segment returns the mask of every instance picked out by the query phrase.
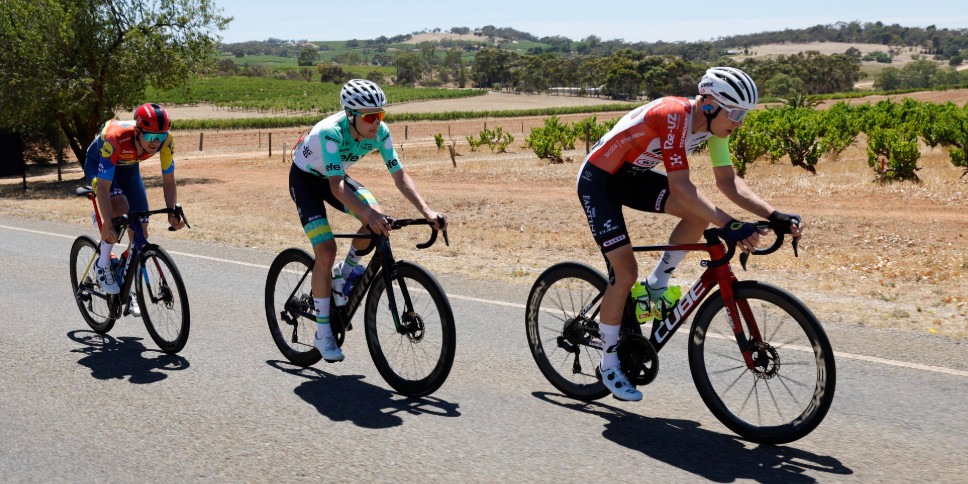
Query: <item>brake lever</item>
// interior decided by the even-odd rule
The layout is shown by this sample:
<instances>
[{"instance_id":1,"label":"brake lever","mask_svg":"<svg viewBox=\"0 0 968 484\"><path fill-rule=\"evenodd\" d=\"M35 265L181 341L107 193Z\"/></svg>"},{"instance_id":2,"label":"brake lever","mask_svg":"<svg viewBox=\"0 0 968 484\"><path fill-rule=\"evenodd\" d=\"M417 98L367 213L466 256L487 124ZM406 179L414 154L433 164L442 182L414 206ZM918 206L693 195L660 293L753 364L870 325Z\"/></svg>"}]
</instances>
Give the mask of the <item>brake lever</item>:
<instances>
[{"instance_id":1,"label":"brake lever","mask_svg":"<svg viewBox=\"0 0 968 484\"><path fill-rule=\"evenodd\" d=\"M446 229L441 230L441 231L445 241L445 245L449 247L449 241L447 231ZM437 218L439 224L443 225L444 220L444 216L438 213Z\"/></svg>"},{"instance_id":2,"label":"brake lever","mask_svg":"<svg viewBox=\"0 0 968 484\"><path fill-rule=\"evenodd\" d=\"M793 238L791 242L795 257L798 257L798 238Z\"/></svg>"},{"instance_id":3,"label":"brake lever","mask_svg":"<svg viewBox=\"0 0 968 484\"><path fill-rule=\"evenodd\" d=\"M741 265L744 271L748 270L747 269L747 262L749 258L750 254L745 252L742 252L739 257Z\"/></svg>"}]
</instances>

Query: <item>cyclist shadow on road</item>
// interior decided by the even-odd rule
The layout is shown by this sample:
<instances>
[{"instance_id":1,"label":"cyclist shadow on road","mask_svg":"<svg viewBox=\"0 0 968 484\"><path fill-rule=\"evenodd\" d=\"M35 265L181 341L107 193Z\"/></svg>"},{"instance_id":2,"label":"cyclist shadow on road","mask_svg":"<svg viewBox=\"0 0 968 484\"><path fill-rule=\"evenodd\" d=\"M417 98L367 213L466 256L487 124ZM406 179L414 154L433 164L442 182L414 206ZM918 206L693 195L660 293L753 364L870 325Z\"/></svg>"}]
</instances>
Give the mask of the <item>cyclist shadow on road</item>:
<instances>
[{"instance_id":1,"label":"cyclist shadow on road","mask_svg":"<svg viewBox=\"0 0 968 484\"><path fill-rule=\"evenodd\" d=\"M125 337L115 338L109 335L101 335L92 331L76 330L67 334L70 339L85 346L70 351L85 355L77 362L91 369L91 376L102 380L117 379L128 379L131 383L140 384L154 383L166 379L169 371L184 370L190 366L188 361L181 356L166 354L157 350L150 350L142 344L143 338L133 337Z\"/></svg>"},{"instance_id":2,"label":"cyclist shadow on road","mask_svg":"<svg viewBox=\"0 0 968 484\"><path fill-rule=\"evenodd\" d=\"M602 436L616 443L641 452L650 457L715 482L733 482L739 479L747 479L759 482L812 483L818 480L814 477L803 473L808 472L839 475L850 475L854 473L837 459L790 447L747 443L737 436L718 433L701 428L701 424L694 421L646 417L598 402L580 402L556 393L532 392L535 397L558 406L599 416L607 420Z\"/></svg>"},{"instance_id":3,"label":"cyclist shadow on road","mask_svg":"<svg viewBox=\"0 0 968 484\"><path fill-rule=\"evenodd\" d=\"M433 397L411 398L399 395L389 390L364 382L362 375L332 375L312 367L305 368L292 365L286 361L268 360L267 364L284 372L301 377L307 380L294 389L294 393L315 407L319 413L335 421L350 421L360 427L374 429L388 428L403 425L403 419L400 414L418 415L425 414L447 417L459 417L458 404L444 401Z\"/></svg>"}]
</instances>

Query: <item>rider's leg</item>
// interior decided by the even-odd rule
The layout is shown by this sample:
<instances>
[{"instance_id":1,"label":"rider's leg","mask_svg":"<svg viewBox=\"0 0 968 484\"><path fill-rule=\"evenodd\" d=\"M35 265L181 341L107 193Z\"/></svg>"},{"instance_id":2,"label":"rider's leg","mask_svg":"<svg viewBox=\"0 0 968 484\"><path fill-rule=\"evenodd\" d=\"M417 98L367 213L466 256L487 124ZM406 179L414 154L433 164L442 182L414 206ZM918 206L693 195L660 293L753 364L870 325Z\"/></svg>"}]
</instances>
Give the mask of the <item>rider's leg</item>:
<instances>
[{"instance_id":1,"label":"rider's leg","mask_svg":"<svg viewBox=\"0 0 968 484\"><path fill-rule=\"evenodd\" d=\"M329 362L341 361L344 357L335 340L330 323L331 284L332 270L336 252L336 240L330 239L313 246L315 258L311 282L313 291L317 328L314 344L321 353L324 359Z\"/></svg>"},{"instance_id":2,"label":"rider's leg","mask_svg":"<svg viewBox=\"0 0 968 484\"><path fill-rule=\"evenodd\" d=\"M665 207L665 213L676 216L681 219L669 236L669 244L681 244L696 243L708 225L706 221L695 216L672 196L667 201ZM687 251L665 251L652 272L647 279L647 287L653 300L658 299L668 286L671 274L686 255Z\"/></svg>"},{"instance_id":3,"label":"rider's leg","mask_svg":"<svg viewBox=\"0 0 968 484\"><path fill-rule=\"evenodd\" d=\"M601 303L600 324L613 328L603 328L602 334L603 340L603 352L601 368L606 370L619 364L615 347L618 337L618 332L627 297L638 275L637 264L630 243L605 253L614 274L614 281L607 286Z\"/></svg>"},{"instance_id":4,"label":"rider's leg","mask_svg":"<svg viewBox=\"0 0 968 484\"><path fill-rule=\"evenodd\" d=\"M110 197L112 210L115 215L128 213L129 205L127 198L123 193L119 193ZM110 257L114 244L108 244L102 240L100 246L100 254L98 264L102 267L108 267L110 263ZM102 220L102 223L111 223L111 220Z\"/></svg>"}]
</instances>

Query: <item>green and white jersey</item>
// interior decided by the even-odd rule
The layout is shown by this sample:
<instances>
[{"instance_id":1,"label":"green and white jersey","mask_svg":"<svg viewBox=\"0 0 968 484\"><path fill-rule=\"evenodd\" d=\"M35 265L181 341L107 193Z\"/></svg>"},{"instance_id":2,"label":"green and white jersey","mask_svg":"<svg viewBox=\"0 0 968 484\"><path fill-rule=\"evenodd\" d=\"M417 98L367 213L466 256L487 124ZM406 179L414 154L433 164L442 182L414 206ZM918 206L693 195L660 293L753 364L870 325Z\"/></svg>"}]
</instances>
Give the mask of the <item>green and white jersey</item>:
<instances>
[{"instance_id":1,"label":"green and white jersey","mask_svg":"<svg viewBox=\"0 0 968 484\"><path fill-rule=\"evenodd\" d=\"M298 141L294 149L293 162L300 170L326 178L332 176L345 176L345 172L365 155L375 150L379 151L390 173L394 173L402 168L398 155L394 148L389 129L382 121L374 140L364 139L358 142L354 140L350 133L350 125L344 110L319 121L306 136Z\"/></svg>"}]
</instances>

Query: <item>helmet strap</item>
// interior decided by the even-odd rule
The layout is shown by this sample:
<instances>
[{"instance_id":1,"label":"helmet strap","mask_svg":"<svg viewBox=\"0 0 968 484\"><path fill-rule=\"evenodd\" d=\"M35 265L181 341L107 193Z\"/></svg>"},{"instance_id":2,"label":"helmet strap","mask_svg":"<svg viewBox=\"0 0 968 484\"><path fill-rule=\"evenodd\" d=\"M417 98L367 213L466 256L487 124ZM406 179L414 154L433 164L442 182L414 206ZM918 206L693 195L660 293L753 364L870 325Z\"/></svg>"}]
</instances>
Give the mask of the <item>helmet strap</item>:
<instances>
[{"instance_id":1,"label":"helmet strap","mask_svg":"<svg viewBox=\"0 0 968 484\"><path fill-rule=\"evenodd\" d=\"M711 114L712 106L708 105L703 105L701 108L702 114L706 117L707 131L712 133L711 126L711 122L719 113L723 108L719 105ZM702 94L702 100L704 101L706 96Z\"/></svg>"}]
</instances>

